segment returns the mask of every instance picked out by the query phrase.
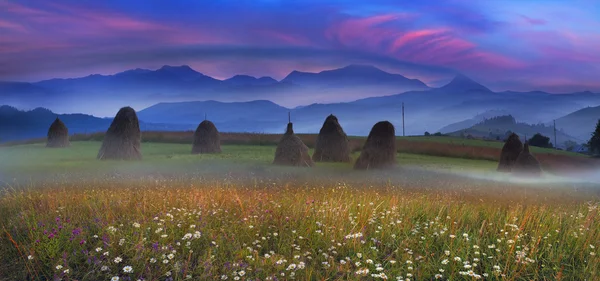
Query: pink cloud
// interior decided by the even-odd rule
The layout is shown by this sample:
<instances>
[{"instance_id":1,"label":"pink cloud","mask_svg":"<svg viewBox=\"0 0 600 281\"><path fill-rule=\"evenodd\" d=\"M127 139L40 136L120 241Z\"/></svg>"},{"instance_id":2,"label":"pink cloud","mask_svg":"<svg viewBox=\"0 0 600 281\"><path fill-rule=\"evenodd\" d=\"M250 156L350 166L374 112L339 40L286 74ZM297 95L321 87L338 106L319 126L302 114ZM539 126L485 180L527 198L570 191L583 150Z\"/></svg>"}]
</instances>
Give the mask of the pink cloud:
<instances>
[{"instance_id":1,"label":"pink cloud","mask_svg":"<svg viewBox=\"0 0 600 281\"><path fill-rule=\"evenodd\" d=\"M310 46L312 42L303 35L295 34L289 34L284 31L261 29L259 30L253 30L252 32L258 35L267 39L282 43L289 45L298 46Z\"/></svg>"},{"instance_id":2,"label":"pink cloud","mask_svg":"<svg viewBox=\"0 0 600 281\"><path fill-rule=\"evenodd\" d=\"M402 34L397 38L393 42L390 48L390 51L394 51L410 43L424 38L437 37L447 32L447 30L442 28L440 29L426 29L413 31L409 31Z\"/></svg>"},{"instance_id":3,"label":"pink cloud","mask_svg":"<svg viewBox=\"0 0 600 281\"><path fill-rule=\"evenodd\" d=\"M23 25L16 23L0 19L0 29L3 29L8 30L14 32L23 32L21 33L27 32L27 30Z\"/></svg>"},{"instance_id":4,"label":"pink cloud","mask_svg":"<svg viewBox=\"0 0 600 281\"><path fill-rule=\"evenodd\" d=\"M362 18L352 18L343 20L334 24L325 31L325 37L343 45L352 45L357 43L370 48L374 48L378 47L388 38L398 35L398 30L385 24L406 21L417 16L413 14L384 14Z\"/></svg>"},{"instance_id":5,"label":"pink cloud","mask_svg":"<svg viewBox=\"0 0 600 281\"><path fill-rule=\"evenodd\" d=\"M13 14L21 16L41 16L48 15L48 12L43 11L38 9L34 9L21 5L9 2L10 1L1 1L0 3L0 7L4 11L10 13L8 14Z\"/></svg>"},{"instance_id":6,"label":"pink cloud","mask_svg":"<svg viewBox=\"0 0 600 281\"><path fill-rule=\"evenodd\" d=\"M444 66L467 70L494 69L513 69L526 67L523 62L497 53L485 50L465 37L469 35L447 26L434 26L427 28L414 28L410 23L417 15L405 14L385 14L376 16L354 19L347 19L333 25L327 31L327 37L345 47L363 50L378 54L384 54L401 60L427 64Z\"/></svg>"}]
</instances>

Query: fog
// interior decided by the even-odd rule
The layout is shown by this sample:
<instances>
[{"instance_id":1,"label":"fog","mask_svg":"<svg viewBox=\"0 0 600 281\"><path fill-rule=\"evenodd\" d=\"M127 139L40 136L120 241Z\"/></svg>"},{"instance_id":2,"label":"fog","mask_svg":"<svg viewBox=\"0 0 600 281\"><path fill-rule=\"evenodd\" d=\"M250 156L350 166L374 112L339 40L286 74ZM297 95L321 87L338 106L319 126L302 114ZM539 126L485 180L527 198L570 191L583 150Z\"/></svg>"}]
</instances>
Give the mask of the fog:
<instances>
[{"instance_id":1,"label":"fog","mask_svg":"<svg viewBox=\"0 0 600 281\"><path fill-rule=\"evenodd\" d=\"M11 189L32 188L73 184L83 187L93 187L97 184L123 185L128 182L145 183L159 183L168 187L215 185L233 188L279 188L290 185L299 187L308 186L334 187L341 184L357 188L393 188L399 191L457 191L485 196L501 196L511 197L531 191L538 196L557 191L584 198L588 196L600 196L600 171L589 172L558 176L547 173L542 178L523 178L490 170L474 169L465 169L461 167L429 168L407 164L389 170L355 171L348 165L318 163L315 168L281 167L262 162L251 163L246 160L226 159L207 160L199 162L171 161L158 162L154 160L136 162L120 161L122 162L100 161L92 166L42 170L31 170L26 167L4 162L0 167L0 186ZM17 158L13 163L20 163Z\"/></svg>"}]
</instances>

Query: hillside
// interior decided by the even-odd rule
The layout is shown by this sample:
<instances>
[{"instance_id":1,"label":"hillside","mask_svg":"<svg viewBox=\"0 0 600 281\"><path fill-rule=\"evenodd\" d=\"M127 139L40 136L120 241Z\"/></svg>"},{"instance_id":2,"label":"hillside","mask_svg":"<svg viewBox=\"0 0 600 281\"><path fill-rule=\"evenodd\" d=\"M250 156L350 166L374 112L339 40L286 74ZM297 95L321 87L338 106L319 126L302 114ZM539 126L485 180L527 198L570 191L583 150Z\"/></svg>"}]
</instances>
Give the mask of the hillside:
<instances>
[{"instance_id":1,"label":"hillside","mask_svg":"<svg viewBox=\"0 0 600 281\"><path fill-rule=\"evenodd\" d=\"M510 115L510 113L502 110L492 110L479 114L472 118L454 123L448 125L443 127L435 132L440 132L444 134L450 133L471 127L487 119L498 116L506 115Z\"/></svg>"},{"instance_id":2,"label":"hillside","mask_svg":"<svg viewBox=\"0 0 600 281\"><path fill-rule=\"evenodd\" d=\"M10 106L0 106L0 143L3 142L45 137L50 124L58 117L63 121L69 130L69 134L104 132L109 126L112 121L112 118L98 118L90 115L82 114L57 114L45 108L39 108L29 111L22 111ZM141 121L140 126L141 130L178 130L191 129L191 126L177 125L171 125L167 126L159 124L146 123Z\"/></svg>"},{"instance_id":3,"label":"hillside","mask_svg":"<svg viewBox=\"0 0 600 281\"><path fill-rule=\"evenodd\" d=\"M577 137L583 139L588 140L595 128L596 124L600 118L600 105L595 107L587 107L569 114L560 118L556 119L556 124L557 128L563 129L564 131Z\"/></svg>"},{"instance_id":4,"label":"hillside","mask_svg":"<svg viewBox=\"0 0 600 281\"><path fill-rule=\"evenodd\" d=\"M513 116L509 115L504 115L486 119L470 127L450 133L450 135L466 137L471 136L476 138L493 139L505 139L509 132L513 132L519 135L522 139L531 138L534 134L539 133L550 138L552 143L554 143L554 131L552 127L541 124L534 125L525 123L517 122ZM556 142L558 143L558 147L562 147L565 141L573 141L579 143L585 142L584 140L568 135L563 131L557 129L556 136Z\"/></svg>"}]
</instances>

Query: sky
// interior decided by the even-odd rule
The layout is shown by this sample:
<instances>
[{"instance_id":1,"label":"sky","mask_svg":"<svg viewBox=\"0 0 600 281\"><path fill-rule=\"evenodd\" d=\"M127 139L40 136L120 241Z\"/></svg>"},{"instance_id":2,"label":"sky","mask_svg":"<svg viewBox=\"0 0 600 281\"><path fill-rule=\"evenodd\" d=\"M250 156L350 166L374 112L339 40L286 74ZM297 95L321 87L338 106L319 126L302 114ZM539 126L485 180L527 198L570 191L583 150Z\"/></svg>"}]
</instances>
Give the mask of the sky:
<instances>
[{"instance_id":1,"label":"sky","mask_svg":"<svg viewBox=\"0 0 600 281\"><path fill-rule=\"evenodd\" d=\"M111 74L134 68L156 69L163 65L189 65L196 70L219 79L225 79L237 74L283 78L293 70L316 72L355 63L370 64L388 71L419 79L432 86L439 85L449 71L462 72L494 90L543 90L553 92L600 91L600 4L595 0L484 0L413 1L401 0L225 0L217 1L177 0L166 1L148 0L115 0L93 1L71 0L26 0L14 1L0 0L0 81L36 81L52 78L82 77L91 74Z\"/></svg>"}]
</instances>

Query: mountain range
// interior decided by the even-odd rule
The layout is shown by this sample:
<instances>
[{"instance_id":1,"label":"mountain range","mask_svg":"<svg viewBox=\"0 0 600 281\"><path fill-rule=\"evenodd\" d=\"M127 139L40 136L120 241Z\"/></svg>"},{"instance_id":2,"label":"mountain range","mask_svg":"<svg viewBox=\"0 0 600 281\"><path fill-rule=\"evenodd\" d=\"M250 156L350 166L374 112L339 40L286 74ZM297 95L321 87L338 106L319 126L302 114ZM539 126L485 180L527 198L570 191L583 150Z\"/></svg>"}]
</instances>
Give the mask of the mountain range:
<instances>
[{"instance_id":1,"label":"mountain range","mask_svg":"<svg viewBox=\"0 0 600 281\"><path fill-rule=\"evenodd\" d=\"M137 109L141 121L170 129L177 128L194 129L206 116L224 131L281 132L290 112L297 132L318 132L325 117L330 114L336 114L349 135L366 135L374 123L381 120L388 120L397 125L402 124L402 104L405 108L406 135L420 135L426 132L455 131L472 126L485 118L494 117L485 113L510 114L520 122L532 124L548 124L557 119L557 129L563 129L565 134L584 140L584 136L594 129L592 124L577 122L567 115L590 106L600 106L600 94L588 92L564 94L553 94L539 91L529 92L495 92L464 75L459 74L443 87L431 88L421 81L390 73L369 65L350 65L342 68L313 73L294 71L279 81L269 77L255 77L244 75L237 75L225 80L216 79L200 73L187 66L164 66L156 70L134 69L111 75L92 75L80 78L66 79L53 79L34 83L0 82L0 103L24 109L29 109L42 106L57 112L77 113L81 112L98 116L113 116L121 106L130 105ZM287 106L279 101L291 101L304 106ZM590 112L587 118L591 120L600 117ZM446 127L452 124L456 125L450 130Z\"/></svg>"},{"instance_id":2,"label":"mountain range","mask_svg":"<svg viewBox=\"0 0 600 281\"><path fill-rule=\"evenodd\" d=\"M73 113L83 112L99 116L110 116L113 110L123 104L127 104L137 108L144 108L160 102L177 102L193 100L206 100L217 99L224 102L250 101L264 99L288 106L313 103L315 99L322 102L341 101L350 101L367 96L388 95L413 90L424 90L430 88L418 79L410 79L398 74L391 74L368 65L350 65L342 68L313 73L293 71L280 81L267 77L257 78L245 75L237 75L225 80L216 79L198 72L187 66L165 66L156 70L140 69L129 70L112 75L90 75L85 77L68 79L53 79L33 83L13 82L0 82L0 103L23 108L32 108L43 106L58 112Z\"/></svg>"},{"instance_id":3,"label":"mountain range","mask_svg":"<svg viewBox=\"0 0 600 281\"><path fill-rule=\"evenodd\" d=\"M65 124L69 130L69 134L103 132L107 129L112 121L112 118L100 118L85 114L57 114L45 108L38 108L28 111L22 111L10 106L0 106L0 143L10 141L45 137L50 125L56 118L60 118ZM140 128L146 131L153 130L166 131L173 130L171 131L187 130L191 128L189 126L168 124L153 124L141 121Z\"/></svg>"}]
</instances>

